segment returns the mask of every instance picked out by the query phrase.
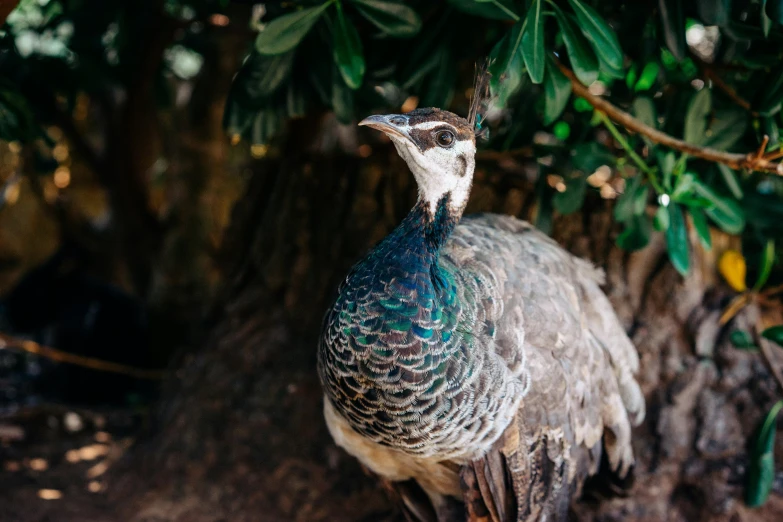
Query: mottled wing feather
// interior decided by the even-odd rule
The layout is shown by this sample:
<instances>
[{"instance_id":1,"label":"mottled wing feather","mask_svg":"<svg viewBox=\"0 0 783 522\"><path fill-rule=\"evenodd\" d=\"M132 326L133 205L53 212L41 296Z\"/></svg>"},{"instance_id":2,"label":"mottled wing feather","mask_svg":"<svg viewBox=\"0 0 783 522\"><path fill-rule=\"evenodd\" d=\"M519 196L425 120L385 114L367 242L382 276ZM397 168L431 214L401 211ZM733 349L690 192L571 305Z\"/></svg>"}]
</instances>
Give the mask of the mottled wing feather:
<instances>
[{"instance_id":1,"label":"mottled wing feather","mask_svg":"<svg viewBox=\"0 0 783 522\"><path fill-rule=\"evenodd\" d=\"M494 284L486 286L499 291L502 308L485 296L485 316L495 331L495 344L489 344L516 372L527 374L530 384L514 420L505 432L500 442L482 458L470 464L473 470L468 473L480 485L480 470L501 456L510 475L516 503L514 519L538 520L544 515L557 519L565 516L571 496L578 491L585 477L597 472L605 429L613 433L604 442L611 467L623 476L633 461L630 441L630 417L636 424L644 417L644 402L633 374L638 370L638 356L600 288L601 273L585 262L571 256L553 241L527 223L512 218L493 215L480 215L463 220L443 252L444 258L460 267L458 273L492 274ZM495 497L506 493L479 488L489 514L494 514L491 506L502 505L504 500Z\"/></svg>"}]
</instances>

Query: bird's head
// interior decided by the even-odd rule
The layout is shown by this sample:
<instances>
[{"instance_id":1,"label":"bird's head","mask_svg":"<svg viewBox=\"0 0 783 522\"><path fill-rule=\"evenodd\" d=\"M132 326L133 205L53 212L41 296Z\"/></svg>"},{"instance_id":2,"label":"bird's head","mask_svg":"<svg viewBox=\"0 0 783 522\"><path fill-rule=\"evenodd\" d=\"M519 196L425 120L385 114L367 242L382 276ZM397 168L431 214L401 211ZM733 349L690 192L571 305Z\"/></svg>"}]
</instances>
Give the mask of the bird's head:
<instances>
[{"instance_id":1,"label":"bird's head","mask_svg":"<svg viewBox=\"0 0 783 522\"><path fill-rule=\"evenodd\" d=\"M438 204L444 196L449 195L450 212L460 215L466 204L470 191L475 165L476 139L473 125L466 120L450 112L431 108L423 108L404 114L380 115L371 116L358 123L381 131L390 137L401 157L406 161L418 184L419 198L428 204L430 211L434 216Z\"/></svg>"}]
</instances>

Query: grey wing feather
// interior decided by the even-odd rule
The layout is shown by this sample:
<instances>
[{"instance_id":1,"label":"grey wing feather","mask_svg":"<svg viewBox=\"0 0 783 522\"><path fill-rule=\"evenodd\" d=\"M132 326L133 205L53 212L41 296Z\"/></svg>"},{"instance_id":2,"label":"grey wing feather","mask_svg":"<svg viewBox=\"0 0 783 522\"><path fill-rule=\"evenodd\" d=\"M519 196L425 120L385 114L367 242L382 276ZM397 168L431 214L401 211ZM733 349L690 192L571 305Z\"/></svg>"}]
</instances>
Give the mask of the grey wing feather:
<instances>
[{"instance_id":1,"label":"grey wing feather","mask_svg":"<svg viewBox=\"0 0 783 522\"><path fill-rule=\"evenodd\" d=\"M546 515L556 518L565 515L571 496L580 489L584 478L597 471L603 443L611 469L624 477L633 462L630 434L632 424L638 424L644 418L644 400L634 377L639 365L637 354L600 287L603 275L588 263L574 257L529 224L513 218L495 215L477 215L464 219L443 252L446 262L453 263L474 281L483 281L472 290L483 307L483 329L493 340L484 349L493 350L527 386L514 419L488 455L471 464L479 470L467 475L481 478L488 459L494 462L494 451L502 454L510 476L516 501L516 520L536 520ZM502 488L483 487L480 493L493 506L504 505L504 499L493 498L492 491L506 491Z\"/></svg>"}]
</instances>

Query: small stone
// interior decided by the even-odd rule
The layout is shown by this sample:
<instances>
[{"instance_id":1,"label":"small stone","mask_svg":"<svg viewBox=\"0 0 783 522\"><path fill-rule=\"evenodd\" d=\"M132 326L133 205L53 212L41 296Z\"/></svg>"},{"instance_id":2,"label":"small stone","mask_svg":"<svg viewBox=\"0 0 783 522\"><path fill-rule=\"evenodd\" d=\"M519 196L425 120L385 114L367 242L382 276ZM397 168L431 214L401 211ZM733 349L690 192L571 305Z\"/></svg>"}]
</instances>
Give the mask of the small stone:
<instances>
[{"instance_id":1,"label":"small stone","mask_svg":"<svg viewBox=\"0 0 783 522\"><path fill-rule=\"evenodd\" d=\"M28 464L29 468L35 471L45 471L48 467L48 463L45 459L41 458L35 458L30 460Z\"/></svg>"},{"instance_id":2,"label":"small stone","mask_svg":"<svg viewBox=\"0 0 783 522\"><path fill-rule=\"evenodd\" d=\"M38 497L44 500L56 500L62 498L62 492L58 490L50 489L42 489L38 491Z\"/></svg>"},{"instance_id":3,"label":"small stone","mask_svg":"<svg viewBox=\"0 0 783 522\"><path fill-rule=\"evenodd\" d=\"M14 425L0 424L0 439L4 440L13 441L19 441L24 439L25 435L24 429L18 426Z\"/></svg>"},{"instance_id":4,"label":"small stone","mask_svg":"<svg viewBox=\"0 0 783 522\"><path fill-rule=\"evenodd\" d=\"M70 432L77 432L83 429L84 424L82 420L81 416L74 412L69 412L64 415L63 422L66 430Z\"/></svg>"}]
</instances>

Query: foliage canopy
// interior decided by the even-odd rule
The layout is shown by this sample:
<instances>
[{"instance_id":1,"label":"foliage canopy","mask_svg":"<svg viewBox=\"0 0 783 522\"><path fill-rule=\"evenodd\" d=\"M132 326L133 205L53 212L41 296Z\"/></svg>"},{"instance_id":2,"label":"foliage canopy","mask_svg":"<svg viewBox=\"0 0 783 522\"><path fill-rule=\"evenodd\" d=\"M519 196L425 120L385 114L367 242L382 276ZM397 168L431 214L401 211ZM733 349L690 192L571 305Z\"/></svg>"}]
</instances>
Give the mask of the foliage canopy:
<instances>
[{"instance_id":1,"label":"foliage canopy","mask_svg":"<svg viewBox=\"0 0 783 522\"><path fill-rule=\"evenodd\" d=\"M383 0L307 0L299 2L271 2L255 7L251 25L256 38L238 72L225 112L226 131L255 144L273 144L288 120L313 111L332 110L343 124L372 112L397 109L412 95L419 105L465 109L473 64L490 56L495 107L490 115L492 132L486 148L512 152L533 142L535 156L549 159L543 167L540 213L578 211L589 190L601 190L605 197L619 197L614 217L624 225L617 242L628 251L645 247L654 228L665 232L673 265L684 274L690 266L686 223L690 222L704 246L710 246L709 223L731 234L747 233L751 239L751 257L757 257L766 241L781 231L780 178L736 169L657 144L646 135L627 136L581 96L577 96L557 63L564 62L580 82L651 128L696 146L743 153L757 151L772 155L780 149L779 123L783 86L783 2L760 0L661 0L654 2L567 0L451 0L438 2ZM227 1L143 1L119 7L94 0L24 0L10 16L0 39L0 139L27 141L47 137L42 130L59 102L72 111L77 95L102 96L107 88L126 87L143 42L136 36L148 29L146 17L161 9L180 30L166 52L161 74L187 82L199 72L204 20L231 7ZM170 87L160 81L160 102L171 102ZM603 164L617 174L607 180ZM540 215L540 225L545 229L549 216ZM652 214L647 203L660 206Z\"/></svg>"}]
</instances>

